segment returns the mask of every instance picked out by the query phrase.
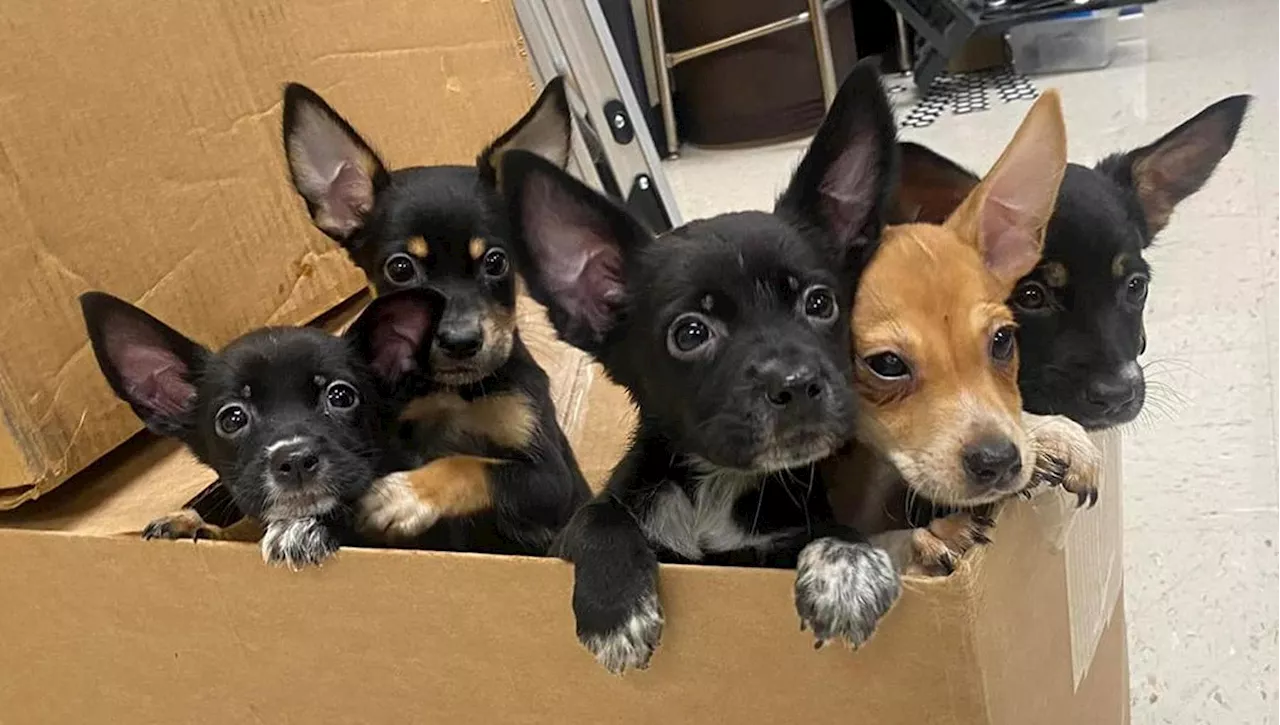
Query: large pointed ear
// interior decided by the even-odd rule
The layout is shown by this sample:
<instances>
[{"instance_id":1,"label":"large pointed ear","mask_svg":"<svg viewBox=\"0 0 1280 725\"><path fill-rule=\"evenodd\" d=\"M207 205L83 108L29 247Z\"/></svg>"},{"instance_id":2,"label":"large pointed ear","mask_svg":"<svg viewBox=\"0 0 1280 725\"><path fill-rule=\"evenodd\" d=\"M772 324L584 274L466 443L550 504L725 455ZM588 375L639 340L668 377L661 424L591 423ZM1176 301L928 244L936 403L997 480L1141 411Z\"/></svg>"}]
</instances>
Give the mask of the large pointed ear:
<instances>
[{"instance_id":1,"label":"large pointed ear","mask_svg":"<svg viewBox=\"0 0 1280 725\"><path fill-rule=\"evenodd\" d=\"M884 221L894 183L896 157L895 122L873 60L857 63L843 83L826 116L775 208L777 213L824 230L842 256L851 251L873 249Z\"/></svg>"},{"instance_id":2,"label":"large pointed ear","mask_svg":"<svg viewBox=\"0 0 1280 725\"><path fill-rule=\"evenodd\" d=\"M899 166L900 170L890 223L922 223L940 225L951 215L979 182L978 176L924 146L909 142L900 142L898 146L900 154Z\"/></svg>"},{"instance_id":3,"label":"large pointed ear","mask_svg":"<svg viewBox=\"0 0 1280 725\"><path fill-rule=\"evenodd\" d=\"M491 143L478 157L477 166L483 179L494 188L500 188L498 174L502 155L511 150L519 149L535 153L561 169L566 169L569 162L572 123L565 76L556 76L547 85L529 110L508 130Z\"/></svg>"},{"instance_id":4,"label":"large pointed ear","mask_svg":"<svg viewBox=\"0 0 1280 725\"><path fill-rule=\"evenodd\" d=\"M945 223L962 238L974 244L982 255L988 270L1009 288L1036 266L1042 253L1046 228L1056 204L1058 191L1067 165L1066 135L1059 94L1054 90L1048 90L1035 102L997 162Z\"/></svg>"},{"instance_id":5,"label":"large pointed ear","mask_svg":"<svg viewBox=\"0 0 1280 725\"><path fill-rule=\"evenodd\" d=\"M627 294L625 267L637 251L652 240L652 235L626 211L539 156L519 149L504 154L501 163L502 192L512 227L513 250L531 296L548 309L549 317L562 340L590 354L598 354L607 337L620 321Z\"/></svg>"},{"instance_id":6,"label":"large pointed ear","mask_svg":"<svg viewBox=\"0 0 1280 725\"><path fill-rule=\"evenodd\" d=\"M284 90L283 143L294 187L303 198L315 225L336 241L347 245L360 232L373 208L376 195L389 184L389 175L378 156L353 128L316 93L303 85L291 83Z\"/></svg>"},{"instance_id":7,"label":"large pointed ear","mask_svg":"<svg viewBox=\"0 0 1280 725\"><path fill-rule=\"evenodd\" d=\"M381 382L394 387L407 373L419 369L426 357L418 354L424 344L429 342L443 308L443 301L433 292L421 289L412 289L381 296L371 302L344 334L344 338L351 344Z\"/></svg>"},{"instance_id":8,"label":"large pointed ear","mask_svg":"<svg viewBox=\"0 0 1280 725\"><path fill-rule=\"evenodd\" d=\"M1238 95L1220 100L1149 145L1124 154L1118 154L1101 161L1096 169L1110 176L1123 186L1133 189L1141 204L1147 228L1147 244L1165 227L1176 205L1200 189L1209 178L1220 161L1231 150L1252 96Z\"/></svg>"},{"instance_id":9,"label":"large pointed ear","mask_svg":"<svg viewBox=\"0 0 1280 725\"><path fill-rule=\"evenodd\" d=\"M211 352L132 304L102 292L89 292L79 298L92 347L102 372L117 396L126 401L149 429L158 434L175 437L188 443L195 429L196 382Z\"/></svg>"}]
</instances>

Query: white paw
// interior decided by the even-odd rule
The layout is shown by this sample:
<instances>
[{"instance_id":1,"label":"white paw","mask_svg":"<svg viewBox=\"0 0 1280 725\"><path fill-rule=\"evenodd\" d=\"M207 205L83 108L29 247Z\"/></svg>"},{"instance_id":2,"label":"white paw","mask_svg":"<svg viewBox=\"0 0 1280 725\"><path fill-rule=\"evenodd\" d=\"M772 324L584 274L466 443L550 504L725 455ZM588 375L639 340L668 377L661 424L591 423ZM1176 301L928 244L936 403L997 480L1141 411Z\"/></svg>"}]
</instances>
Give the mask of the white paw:
<instances>
[{"instance_id":1,"label":"white paw","mask_svg":"<svg viewBox=\"0 0 1280 725\"><path fill-rule=\"evenodd\" d=\"M831 639L840 639L852 647L858 647L872 636L879 621L895 603L900 593L900 577L888 553L867 543L853 543L833 538L824 538L813 541L802 550L799 558L795 588L795 599L802 629L810 629L816 638L815 647L820 648Z\"/></svg>"},{"instance_id":2,"label":"white paw","mask_svg":"<svg viewBox=\"0 0 1280 725\"><path fill-rule=\"evenodd\" d=\"M375 481L367 493L356 504L355 529L361 537L377 543L394 544L410 541L424 533L439 520L439 510L421 501L411 487L406 474L394 473Z\"/></svg>"},{"instance_id":3,"label":"white paw","mask_svg":"<svg viewBox=\"0 0 1280 725\"><path fill-rule=\"evenodd\" d=\"M595 656L597 661L613 674L621 674L628 669L646 669L653 653L660 641L664 620L660 605L656 594L650 594L643 599L621 625L603 634L580 634L581 643Z\"/></svg>"},{"instance_id":4,"label":"white paw","mask_svg":"<svg viewBox=\"0 0 1280 725\"><path fill-rule=\"evenodd\" d=\"M313 517L300 519L278 520L267 523L261 546L263 560L270 564L286 566L295 571L307 566L318 565L338 550L339 542L330 530Z\"/></svg>"}]
</instances>

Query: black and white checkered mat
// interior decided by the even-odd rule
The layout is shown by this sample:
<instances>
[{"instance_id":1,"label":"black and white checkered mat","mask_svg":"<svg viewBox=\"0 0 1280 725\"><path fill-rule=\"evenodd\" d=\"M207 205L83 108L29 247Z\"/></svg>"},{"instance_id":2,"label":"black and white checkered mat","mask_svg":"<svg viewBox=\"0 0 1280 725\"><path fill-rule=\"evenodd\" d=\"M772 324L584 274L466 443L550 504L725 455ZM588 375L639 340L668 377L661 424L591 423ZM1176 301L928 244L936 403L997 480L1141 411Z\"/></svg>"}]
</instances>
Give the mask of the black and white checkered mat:
<instances>
[{"instance_id":1,"label":"black and white checkered mat","mask_svg":"<svg viewBox=\"0 0 1280 725\"><path fill-rule=\"evenodd\" d=\"M1007 67L992 70L958 74L941 73L933 82L927 94L913 103L905 100L911 95L911 85L889 83L889 91L894 101L904 104L899 110L900 126L910 128L922 128L930 126L949 111L953 115L964 115L989 110L993 95L1004 103L1020 100L1034 100L1040 93L1030 80Z\"/></svg>"}]
</instances>

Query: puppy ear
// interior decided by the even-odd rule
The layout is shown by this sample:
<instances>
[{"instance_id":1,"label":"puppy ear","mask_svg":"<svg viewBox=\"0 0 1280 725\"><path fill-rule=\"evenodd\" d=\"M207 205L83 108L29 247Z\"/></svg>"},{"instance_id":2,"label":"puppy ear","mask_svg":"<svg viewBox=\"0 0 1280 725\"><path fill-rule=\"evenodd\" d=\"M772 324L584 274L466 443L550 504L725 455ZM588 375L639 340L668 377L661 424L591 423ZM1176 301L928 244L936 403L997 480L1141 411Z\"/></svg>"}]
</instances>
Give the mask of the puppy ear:
<instances>
[{"instance_id":1,"label":"puppy ear","mask_svg":"<svg viewBox=\"0 0 1280 725\"><path fill-rule=\"evenodd\" d=\"M414 289L397 292L377 298L370 303L343 336L382 382L394 385L406 374L419 367L417 352L430 338L444 304L436 294L427 290Z\"/></svg>"},{"instance_id":2,"label":"puppy ear","mask_svg":"<svg viewBox=\"0 0 1280 725\"><path fill-rule=\"evenodd\" d=\"M501 158L502 189L513 230L513 248L531 296L548 309L550 320L563 340L591 354L598 353L607 336L618 324L626 296L625 262L653 237L629 213L544 159L526 151L512 150Z\"/></svg>"},{"instance_id":3,"label":"puppy ear","mask_svg":"<svg viewBox=\"0 0 1280 725\"><path fill-rule=\"evenodd\" d=\"M1056 198L1067 163L1065 130L1060 99L1056 91L1048 90L1035 102L995 165L945 223L962 238L975 244L992 274L1010 287L1036 266L1043 250L1045 230L1056 203Z\"/></svg>"},{"instance_id":4,"label":"puppy ear","mask_svg":"<svg viewBox=\"0 0 1280 725\"><path fill-rule=\"evenodd\" d=\"M102 292L88 292L79 298L93 350L101 370L117 396L127 402L149 429L158 434L175 437L188 442L195 428L196 380L211 353L206 349L142 310L122 300Z\"/></svg>"},{"instance_id":5,"label":"puppy ear","mask_svg":"<svg viewBox=\"0 0 1280 725\"><path fill-rule=\"evenodd\" d=\"M378 156L353 128L316 93L303 85L291 83L284 90L283 143L294 187L306 202L308 211L317 227L336 241L347 245L364 226L377 194L389 184L389 175Z\"/></svg>"},{"instance_id":6,"label":"puppy ear","mask_svg":"<svg viewBox=\"0 0 1280 725\"><path fill-rule=\"evenodd\" d=\"M1099 163L1096 169L1110 176L1123 186L1134 189L1141 204L1147 227L1147 244L1165 227L1176 205L1201 188L1211 175L1220 161L1231 150L1252 96L1238 95L1220 100L1149 145L1124 154L1115 155Z\"/></svg>"},{"instance_id":7,"label":"puppy ear","mask_svg":"<svg viewBox=\"0 0 1280 725\"><path fill-rule=\"evenodd\" d=\"M924 146L909 142L902 142L897 145L900 153L900 171L891 223L922 223L940 225L955 211L980 180L976 175Z\"/></svg>"},{"instance_id":8,"label":"puppy ear","mask_svg":"<svg viewBox=\"0 0 1280 725\"><path fill-rule=\"evenodd\" d=\"M837 245L840 254L861 249L870 251L877 242L894 184L896 154L894 118L873 60L857 63L843 83L826 116L775 208L776 213L824 230Z\"/></svg>"},{"instance_id":9,"label":"puppy ear","mask_svg":"<svg viewBox=\"0 0 1280 725\"><path fill-rule=\"evenodd\" d=\"M569 163L572 126L565 76L556 76L547 85L531 107L513 126L489 145L478 157L477 166L485 182L497 189L501 184L498 174L502 155L511 150L520 149L534 153L549 161L560 169L566 169Z\"/></svg>"}]
</instances>

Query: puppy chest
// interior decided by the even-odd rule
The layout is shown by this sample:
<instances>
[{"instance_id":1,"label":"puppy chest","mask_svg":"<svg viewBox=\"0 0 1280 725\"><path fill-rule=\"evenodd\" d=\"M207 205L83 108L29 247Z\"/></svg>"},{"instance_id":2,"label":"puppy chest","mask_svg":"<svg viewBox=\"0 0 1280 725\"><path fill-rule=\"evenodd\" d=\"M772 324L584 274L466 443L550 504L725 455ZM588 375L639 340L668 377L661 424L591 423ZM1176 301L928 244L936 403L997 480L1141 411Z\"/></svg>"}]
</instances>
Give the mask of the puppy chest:
<instances>
[{"instance_id":1,"label":"puppy chest","mask_svg":"<svg viewBox=\"0 0 1280 725\"><path fill-rule=\"evenodd\" d=\"M692 497L675 485L669 483L655 497L647 516L643 517L642 527L651 542L690 560L700 560L707 554L733 551L752 548L767 550L787 534L778 531L768 532L757 531L750 520L745 520L738 502L752 490L726 486L712 487L700 486Z\"/></svg>"}]
</instances>

